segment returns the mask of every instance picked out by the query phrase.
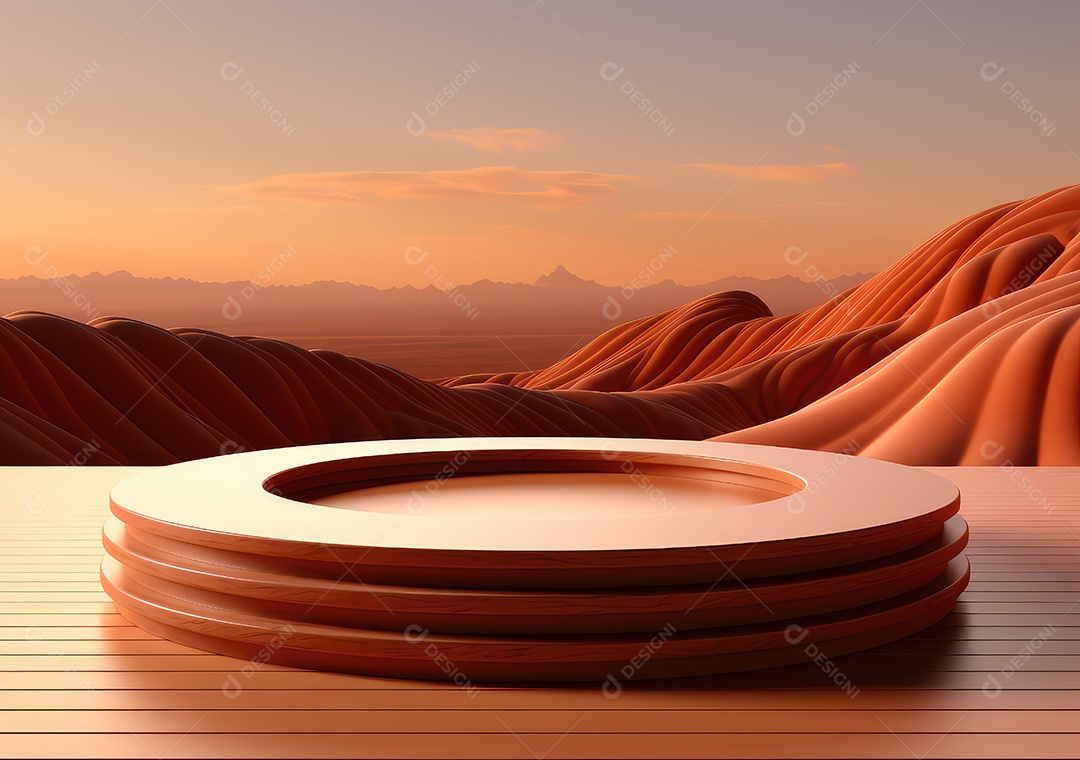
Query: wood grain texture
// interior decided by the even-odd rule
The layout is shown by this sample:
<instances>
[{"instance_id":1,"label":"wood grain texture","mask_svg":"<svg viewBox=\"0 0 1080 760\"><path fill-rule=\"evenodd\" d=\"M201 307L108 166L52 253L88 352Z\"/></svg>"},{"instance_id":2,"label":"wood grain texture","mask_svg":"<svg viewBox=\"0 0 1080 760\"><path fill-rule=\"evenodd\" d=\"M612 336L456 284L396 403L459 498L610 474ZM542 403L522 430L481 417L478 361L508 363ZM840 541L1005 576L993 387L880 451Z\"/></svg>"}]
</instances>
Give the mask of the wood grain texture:
<instances>
[{"instance_id":1,"label":"wood grain texture","mask_svg":"<svg viewBox=\"0 0 1080 760\"><path fill-rule=\"evenodd\" d=\"M813 663L755 673L649 684L629 681L615 700L595 688L477 688L311 672L243 663L158 640L97 606L81 612L29 612L27 608L62 610L78 601L50 601L51 594L80 591L95 578L109 486L129 471L120 469L6 468L0 470L1 535L13 542L35 534L73 536L97 547L77 556L59 542L17 554L0 550L0 578L31 584L0 619L0 757L552 758L858 757L863 758L1080 757L1080 603L1080 592L1070 601L1032 595L1073 591L1080 577L1080 469L1023 468L1054 508L1048 513L1004 471L996 468L935 468L960 486L971 537L972 582L956 613L911 638L864 653L831 660L859 689L854 697L837 686ZM62 479L40 513L27 513L27 495ZM226 695L229 674L241 685L237 695ZM992 588L998 602L977 596ZM982 609L984 603L1006 605L1007 609Z\"/></svg>"}]
</instances>

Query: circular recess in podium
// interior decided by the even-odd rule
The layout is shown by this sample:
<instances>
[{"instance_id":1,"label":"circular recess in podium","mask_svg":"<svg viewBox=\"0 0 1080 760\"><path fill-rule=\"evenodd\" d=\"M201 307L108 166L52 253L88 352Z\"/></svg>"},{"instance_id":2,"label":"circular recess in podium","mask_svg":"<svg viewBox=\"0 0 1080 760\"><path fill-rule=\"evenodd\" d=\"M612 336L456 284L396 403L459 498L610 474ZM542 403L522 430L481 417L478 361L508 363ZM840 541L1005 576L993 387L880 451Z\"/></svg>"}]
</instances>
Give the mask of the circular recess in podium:
<instances>
[{"instance_id":1,"label":"circular recess in podium","mask_svg":"<svg viewBox=\"0 0 1080 760\"><path fill-rule=\"evenodd\" d=\"M310 563L327 562L352 568L365 582L405 586L481 588L587 588L715 583L718 567L736 566L741 580L837 567L913 548L937 535L944 521L959 510L959 493L952 483L924 471L873 460L820 452L723 443L649 440L486 438L363 442L260 451L183 463L139 474L117 485L111 495L114 515L144 532L194 545Z\"/></svg>"}]
</instances>

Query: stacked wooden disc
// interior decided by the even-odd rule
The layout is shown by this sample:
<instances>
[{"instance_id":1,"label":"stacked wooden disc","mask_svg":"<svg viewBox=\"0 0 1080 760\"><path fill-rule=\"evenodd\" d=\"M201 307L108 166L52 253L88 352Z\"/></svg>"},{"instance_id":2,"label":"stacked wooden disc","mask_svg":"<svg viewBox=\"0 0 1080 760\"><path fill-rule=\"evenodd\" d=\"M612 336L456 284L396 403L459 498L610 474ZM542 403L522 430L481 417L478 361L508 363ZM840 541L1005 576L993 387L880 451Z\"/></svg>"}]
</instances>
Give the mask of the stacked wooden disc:
<instances>
[{"instance_id":1,"label":"stacked wooden disc","mask_svg":"<svg viewBox=\"0 0 1080 760\"><path fill-rule=\"evenodd\" d=\"M932 624L949 612L967 582L966 525L959 515L959 493L951 483L921 470L837 454L719 443L641 440L519 438L388 441L291 448L233 455L150 470L117 485L104 535L103 585L124 617L152 633L212 652L303 667L374 675L476 682L604 681L713 674L803 662L820 650L831 657L897 640Z\"/></svg>"}]
</instances>

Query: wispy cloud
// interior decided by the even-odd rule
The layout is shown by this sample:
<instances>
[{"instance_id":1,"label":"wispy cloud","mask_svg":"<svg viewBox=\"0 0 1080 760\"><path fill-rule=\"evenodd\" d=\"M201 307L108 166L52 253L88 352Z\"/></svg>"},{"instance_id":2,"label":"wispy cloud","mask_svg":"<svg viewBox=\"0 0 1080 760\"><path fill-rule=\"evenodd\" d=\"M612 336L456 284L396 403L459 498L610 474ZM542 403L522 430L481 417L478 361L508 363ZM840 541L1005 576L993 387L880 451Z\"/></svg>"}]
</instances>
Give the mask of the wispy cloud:
<instances>
[{"instance_id":1,"label":"wispy cloud","mask_svg":"<svg viewBox=\"0 0 1080 760\"><path fill-rule=\"evenodd\" d=\"M429 132L429 136L455 141L481 150L495 152L518 151L533 151L542 149L559 143L563 137L539 128L502 129L485 127L469 129L457 129L439 132Z\"/></svg>"},{"instance_id":2,"label":"wispy cloud","mask_svg":"<svg viewBox=\"0 0 1080 760\"><path fill-rule=\"evenodd\" d=\"M849 200L808 200L793 202L772 204L772 207L777 208L812 207L847 206L857 205L859 201Z\"/></svg>"},{"instance_id":3,"label":"wispy cloud","mask_svg":"<svg viewBox=\"0 0 1080 760\"><path fill-rule=\"evenodd\" d=\"M723 174L736 178L757 179L776 182L803 184L820 182L833 177L852 176L858 171L847 163L837 162L805 166L789 165L760 165L746 166L723 164L689 164L685 166L696 167L703 166L714 173Z\"/></svg>"},{"instance_id":4,"label":"wispy cloud","mask_svg":"<svg viewBox=\"0 0 1080 760\"><path fill-rule=\"evenodd\" d=\"M281 207L273 204L262 205L237 203L230 205L182 205L166 206L162 205L146 206L131 205L127 206L118 206L119 209L141 214L162 213L219 215L223 216L232 215L255 215L264 214Z\"/></svg>"},{"instance_id":5,"label":"wispy cloud","mask_svg":"<svg viewBox=\"0 0 1080 760\"><path fill-rule=\"evenodd\" d=\"M707 210L672 210L635 213L635 217L643 219L691 219L699 221L714 220L751 219L770 218L752 214L729 214L719 213Z\"/></svg>"},{"instance_id":6,"label":"wispy cloud","mask_svg":"<svg viewBox=\"0 0 1080 760\"><path fill-rule=\"evenodd\" d=\"M220 191L231 196L261 200L315 205L358 204L374 198L392 200L475 200L518 203L547 208L572 204L613 195L618 189L618 183L638 179L634 176L574 170L560 171L527 170L511 166L487 166L463 170L339 172L303 173L271 176L246 184L218 187Z\"/></svg>"}]
</instances>

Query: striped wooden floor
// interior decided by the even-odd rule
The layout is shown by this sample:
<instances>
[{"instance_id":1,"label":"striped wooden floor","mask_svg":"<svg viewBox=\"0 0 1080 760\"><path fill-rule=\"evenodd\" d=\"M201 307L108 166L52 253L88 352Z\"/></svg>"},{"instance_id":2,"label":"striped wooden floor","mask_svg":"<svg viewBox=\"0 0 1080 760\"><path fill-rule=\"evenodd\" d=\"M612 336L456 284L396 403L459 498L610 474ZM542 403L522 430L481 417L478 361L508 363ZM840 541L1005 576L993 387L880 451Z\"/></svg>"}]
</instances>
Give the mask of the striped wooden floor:
<instances>
[{"instance_id":1,"label":"striped wooden floor","mask_svg":"<svg viewBox=\"0 0 1080 760\"><path fill-rule=\"evenodd\" d=\"M964 494L963 514L971 526L972 582L952 616L917 637L874 651L832 660L833 680L815 663L780 670L646 686L629 681L614 699L595 688L479 688L321 674L209 655L146 635L117 616L97 580L108 488L135 468L0 468L0 757L564 758L849 757L857 758L1080 757L1080 469L947 468L934 470L958 483Z\"/></svg>"}]
</instances>

